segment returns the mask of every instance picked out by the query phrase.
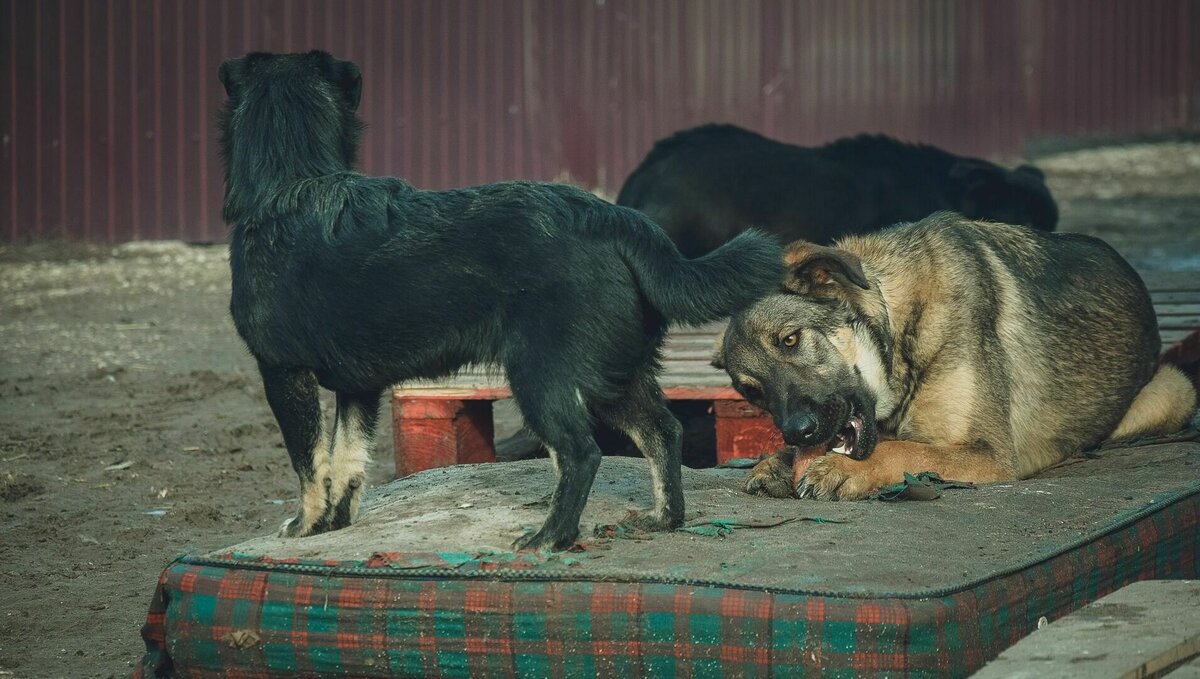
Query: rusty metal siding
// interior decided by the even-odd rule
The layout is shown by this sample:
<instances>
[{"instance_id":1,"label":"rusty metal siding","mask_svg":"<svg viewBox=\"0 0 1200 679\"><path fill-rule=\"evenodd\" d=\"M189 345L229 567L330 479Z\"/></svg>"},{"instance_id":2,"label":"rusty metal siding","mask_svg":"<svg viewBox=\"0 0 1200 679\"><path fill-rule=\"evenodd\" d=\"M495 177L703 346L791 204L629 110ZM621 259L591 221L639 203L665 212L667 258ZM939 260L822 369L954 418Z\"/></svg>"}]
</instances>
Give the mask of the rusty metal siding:
<instances>
[{"instance_id":1,"label":"rusty metal siding","mask_svg":"<svg viewBox=\"0 0 1200 679\"><path fill-rule=\"evenodd\" d=\"M321 47L361 63L367 80L362 114L369 124L361 159L365 172L402 175L422 187L440 188L512 178L567 179L614 192L655 140L678 129L710 121L735 122L781 139L809 145L864 131L876 131L981 155L1012 154L1030 137L1200 128L1200 0L1017 0L1006 2L935 0L508 0L348 1L0 0L0 240L58 237L111 241L148 238L223 239L227 228L220 222L221 168L214 146L213 116L224 97L215 72L221 59L251 50L290 51Z\"/></svg>"}]
</instances>

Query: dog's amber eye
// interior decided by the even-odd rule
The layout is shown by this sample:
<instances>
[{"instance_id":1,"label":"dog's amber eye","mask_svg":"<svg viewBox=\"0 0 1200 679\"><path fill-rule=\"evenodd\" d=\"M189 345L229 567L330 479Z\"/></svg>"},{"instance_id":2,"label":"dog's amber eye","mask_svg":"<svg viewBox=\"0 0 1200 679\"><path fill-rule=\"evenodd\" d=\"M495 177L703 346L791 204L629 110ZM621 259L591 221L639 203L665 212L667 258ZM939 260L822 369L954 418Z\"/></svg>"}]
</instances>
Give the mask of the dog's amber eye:
<instances>
[{"instance_id":1,"label":"dog's amber eye","mask_svg":"<svg viewBox=\"0 0 1200 679\"><path fill-rule=\"evenodd\" d=\"M790 348L795 348L798 343L798 337L797 333L793 333L783 338L782 343L785 347Z\"/></svg>"}]
</instances>

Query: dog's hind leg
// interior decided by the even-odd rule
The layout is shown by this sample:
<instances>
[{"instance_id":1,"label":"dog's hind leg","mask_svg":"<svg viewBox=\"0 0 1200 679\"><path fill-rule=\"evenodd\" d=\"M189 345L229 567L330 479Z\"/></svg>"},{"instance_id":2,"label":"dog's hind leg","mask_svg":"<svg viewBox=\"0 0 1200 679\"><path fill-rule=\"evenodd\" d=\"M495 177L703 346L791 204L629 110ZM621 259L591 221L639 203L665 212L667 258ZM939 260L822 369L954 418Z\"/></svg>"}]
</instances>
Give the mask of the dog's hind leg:
<instances>
[{"instance_id":1,"label":"dog's hind leg","mask_svg":"<svg viewBox=\"0 0 1200 679\"><path fill-rule=\"evenodd\" d=\"M515 549L536 549L542 547L565 549L574 544L579 534L579 521L601 460L601 452L592 435L588 410L577 390L565 388L566 382L551 382L542 377L509 370L509 380L514 396L530 429L548 448L557 475L556 486L550 498L549 514L538 531L517 538L513 544Z\"/></svg>"},{"instance_id":2,"label":"dog's hind leg","mask_svg":"<svg viewBox=\"0 0 1200 679\"><path fill-rule=\"evenodd\" d=\"M295 517L284 522L280 530L282 536L303 536L321 532L320 525L328 510L329 456L323 434L323 420L319 400L319 386L312 372L305 369L268 365L260 362L259 366L267 399L280 428L294 469L300 480L300 509Z\"/></svg>"},{"instance_id":3,"label":"dog's hind leg","mask_svg":"<svg viewBox=\"0 0 1200 679\"><path fill-rule=\"evenodd\" d=\"M326 515L321 523L320 530L336 530L349 525L357 515L365 480L365 469L369 460L378 418L379 392L349 393L337 392L336 413L330 445L330 457L329 490Z\"/></svg>"},{"instance_id":4,"label":"dog's hind leg","mask_svg":"<svg viewBox=\"0 0 1200 679\"><path fill-rule=\"evenodd\" d=\"M624 398L595 407L596 414L608 424L628 435L649 462L654 502L653 512L637 520L638 526L647 530L671 530L681 525L684 518L684 501L681 478L682 427L669 410L665 399L652 373L647 370L627 388Z\"/></svg>"}]
</instances>

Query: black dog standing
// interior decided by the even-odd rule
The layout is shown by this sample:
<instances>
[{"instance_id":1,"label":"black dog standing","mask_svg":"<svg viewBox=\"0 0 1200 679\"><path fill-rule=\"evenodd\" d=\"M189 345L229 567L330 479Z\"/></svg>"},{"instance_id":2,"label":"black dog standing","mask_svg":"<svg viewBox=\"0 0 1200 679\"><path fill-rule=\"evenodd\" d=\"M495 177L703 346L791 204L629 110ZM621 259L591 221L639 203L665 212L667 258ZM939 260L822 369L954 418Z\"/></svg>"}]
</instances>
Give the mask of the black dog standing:
<instances>
[{"instance_id":1,"label":"black dog standing","mask_svg":"<svg viewBox=\"0 0 1200 679\"><path fill-rule=\"evenodd\" d=\"M237 330L257 360L265 389L301 485L301 509L280 531L288 536L303 536L344 527L356 516L381 393L397 381L445 376L469 364L495 363L503 367L528 425L548 447L558 475L548 517L540 530L517 541L517 547L568 547L578 537L578 523L602 455L592 437L592 417L628 434L649 460L656 507L644 520L647 528L669 529L682 523L680 427L669 412L655 378L668 322L699 323L725 317L774 289L782 278L781 250L773 240L754 232L743 234L710 255L692 262L683 258L660 229L645 216L565 185L508 182L442 192L420 191L399 179L364 176L353 171L362 125L355 114L362 90L358 66L321 52L283 55L254 53L225 62L219 71L229 99L220 119L221 145L227 171L223 216L231 225L232 315ZM319 405L318 385L336 392L336 413L327 430Z\"/></svg>"}]
</instances>

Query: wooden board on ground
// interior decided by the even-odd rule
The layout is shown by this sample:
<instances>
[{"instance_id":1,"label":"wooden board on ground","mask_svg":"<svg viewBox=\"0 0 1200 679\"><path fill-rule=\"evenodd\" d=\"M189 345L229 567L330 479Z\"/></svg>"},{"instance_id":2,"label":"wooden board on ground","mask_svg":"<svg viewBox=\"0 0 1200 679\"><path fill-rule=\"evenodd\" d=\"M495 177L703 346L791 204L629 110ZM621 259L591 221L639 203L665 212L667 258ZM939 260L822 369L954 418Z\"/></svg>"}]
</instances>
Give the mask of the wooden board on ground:
<instances>
[{"instance_id":1,"label":"wooden board on ground","mask_svg":"<svg viewBox=\"0 0 1200 679\"><path fill-rule=\"evenodd\" d=\"M660 382L668 392L668 398L680 400L690 396L681 389L677 395L670 394L671 387L696 388L711 388L721 392L694 397L701 400L712 398L741 399L732 388L727 374L711 366L710 362L718 335L724 330L724 323L711 323L696 327L680 328L670 334L664 347L664 370ZM503 373L499 368L482 366L464 370L454 376L437 380L410 382L395 388L394 395L405 397L450 398L470 398L470 392L485 392L497 399L511 396ZM473 398L484 398L478 395Z\"/></svg>"},{"instance_id":2,"label":"wooden board on ground","mask_svg":"<svg viewBox=\"0 0 1200 679\"><path fill-rule=\"evenodd\" d=\"M1147 677L1195 659L1200 653L1200 581L1190 580L1169 581L1155 580L1131 584L1030 634L973 675L974 679L1054 677L1088 679L1095 677Z\"/></svg>"},{"instance_id":3,"label":"wooden board on ground","mask_svg":"<svg viewBox=\"0 0 1200 679\"><path fill-rule=\"evenodd\" d=\"M1142 272L1142 277L1148 288L1158 318L1163 351L1165 351L1200 327L1200 272L1190 271L1188 272Z\"/></svg>"},{"instance_id":4,"label":"wooden board on ground","mask_svg":"<svg viewBox=\"0 0 1200 679\"><path fill-rule=\"evenodd\" d=\"M1165 675L1167 679L1200 679L1200 656L1197 657L1177 668Z\"/></svg>"}]
</instances>

